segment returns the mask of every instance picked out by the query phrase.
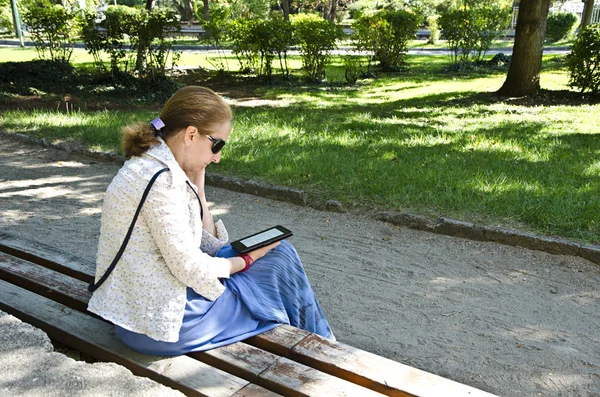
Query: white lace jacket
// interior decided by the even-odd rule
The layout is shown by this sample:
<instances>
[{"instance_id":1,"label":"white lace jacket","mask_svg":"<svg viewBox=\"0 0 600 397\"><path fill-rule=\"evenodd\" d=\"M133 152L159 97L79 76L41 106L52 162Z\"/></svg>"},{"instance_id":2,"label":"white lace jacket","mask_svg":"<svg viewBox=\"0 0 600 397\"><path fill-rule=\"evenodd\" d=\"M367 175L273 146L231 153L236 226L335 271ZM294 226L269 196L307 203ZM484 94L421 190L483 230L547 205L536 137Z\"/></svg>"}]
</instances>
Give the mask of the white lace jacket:
<instances>
[{"instance_id":1,"label":"white lace jacket","mask_svg":"<svg viewBox=\"0 0 600 397\"><path fill-rule=\"evenodd\" d=\"M174 342L178 340L186 302L186 287L191 287L199 294L210 300L216 299L226 289L218 279L230 277L229 263L226 259L213 257L228 240L228 235L222 221L216 222L217 238L202 229L199 200L186 182L187 177L176 161L167 145L161 139L161 144L151 148L141 156L128 160L113 179L106 192L102 209L101 227L97 257L96 283L104 273L114 258L122 243L144 191L151 177L162 168L168 167L169 171L162 173L155 182L143 206L126 249L113 271L103 285L94 292L88 306L89 310L126 329L143 334L160 341Z\"/></svg>"}]
</instances>

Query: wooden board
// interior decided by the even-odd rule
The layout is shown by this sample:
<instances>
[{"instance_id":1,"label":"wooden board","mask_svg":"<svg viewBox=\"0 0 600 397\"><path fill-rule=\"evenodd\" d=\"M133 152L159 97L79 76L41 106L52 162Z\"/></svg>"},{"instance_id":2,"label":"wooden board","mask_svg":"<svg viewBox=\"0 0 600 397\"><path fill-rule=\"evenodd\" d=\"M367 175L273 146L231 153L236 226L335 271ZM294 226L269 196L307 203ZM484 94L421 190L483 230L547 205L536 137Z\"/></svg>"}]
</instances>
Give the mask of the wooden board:
<instances>
[{"instance_id":1,"label":"wooden board","mask_svg":"<svg viewBox=\"0 0 600 397\"><path fill-rule=\"evenodd\" d=\"M0 280L0 309L17 317L45 331L50 337L100 360L115 362L130 369L134 374L144 376L181 391L190 396L206 396L223 397L237 395L250 384L246 381L187 356L171 357L169 358L143 355L131 351L128 347L121 343L114 333L114 326L101 320L96 319L29 291ZM266 390L253 387L246 389L256 395L275 395Z\"/></svg>"},{"instance_id":2,"label":"wooden board","mask_svg":"<svg viewBox=\"0 0 600 397\"><path fill-rule=\"evenodd\" d=\"M0 251L40 264L46 267L71 276L85 282L93 282L94 276L95 264L84 260L83 259L46 245L19 237L18 238L6 232L0 232Z\"/></svg>"}]
</instances>

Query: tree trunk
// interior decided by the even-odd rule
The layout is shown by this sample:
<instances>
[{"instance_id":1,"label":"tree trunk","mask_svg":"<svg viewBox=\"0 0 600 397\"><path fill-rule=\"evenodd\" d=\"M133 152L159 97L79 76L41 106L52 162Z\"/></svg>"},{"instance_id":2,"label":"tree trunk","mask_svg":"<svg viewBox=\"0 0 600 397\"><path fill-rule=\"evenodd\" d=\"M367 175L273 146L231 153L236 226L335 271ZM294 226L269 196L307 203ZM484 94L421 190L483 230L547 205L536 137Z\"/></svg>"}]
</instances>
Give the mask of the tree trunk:
<instances>
[{"instance_id":1,"label":"tree trunk","mask_svg":"<svg viewBox=\"0 0 600 397\"><path fill-rule=\"evenodd\" d=\"M192 0L183 0L184 7L184 11L182 17L183 17L183 21L192 21L194 18Z\"/></svg>"},{"instance_id":2,"label":"tree trunk","mask_svg":"<svg viewBox=\"0 0 600 397\"><path fill-rule=\"evenodd\" d=\"M337 4L337 0L331 0L330 17L329 19L333 22L335 22L336 18Z\"/></svg>"},{"instance_id":3,"label":"tree trunk","mask_svg":"<svg viewBox=\"0 0 600 397\"><path fill-rule=\"evenodd\" d=\"M522 96L534 93L539 89L543 50L548 14L551 0L521 0L519 8L512 59L506 80L497 94L504 96Z\"/></svg>"},{"instance_id":4,"label":"tree trunk","mask_svg":"<svg viewBox=\"0 0 600 397\"><path fill-rule=\"evenodd\" d=\"M593 15L594 4L595 0L583 0L585 4L580 27L580 32L587 26L591 24L592 15Z\"/></svg>"},{"instance_id":5,"label":"tree trunk","mask_svg":"<svg viewBox=\"0 0 600 397\"><path fill-rule=\"evenodd\" d=\"M153 9L155 4L155 0L146 0L146 4L145 8L148 10L152 10Z\"/></svg>"},{"instance_id":6,"label":"tree trunk","mask_svg":"<svg viewBox=\"0 0 600 397\"><path fill-rule=\"evenodd\" d=\"M209 0L203 0L203 7L204 15L204 19L207 23L210 19L209 6Z\"/></svg>"},{"instance_id":7,"label":"tree trunk","mask_svg":"<svg viewBox=\"0 0 600 397\"><path fill-rule=\"evenodd\" d=\"M289 22L290 10L290 5L289 0L282 0L282 4L284 20L287 22Z\"/></svg>"}]
</instances>

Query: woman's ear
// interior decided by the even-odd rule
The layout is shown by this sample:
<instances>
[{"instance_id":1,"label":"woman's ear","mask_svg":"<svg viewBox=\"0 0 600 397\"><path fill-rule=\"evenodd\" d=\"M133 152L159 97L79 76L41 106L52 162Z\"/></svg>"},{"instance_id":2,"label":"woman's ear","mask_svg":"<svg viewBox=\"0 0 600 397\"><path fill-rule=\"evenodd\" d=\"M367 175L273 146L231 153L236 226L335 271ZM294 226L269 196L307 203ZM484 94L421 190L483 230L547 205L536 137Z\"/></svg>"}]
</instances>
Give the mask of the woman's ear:
<instances>
[{"instance_id":1,"label":"woman's ear","mask_svg":"<svg viewBox=\"0 0 600 397\"><path fill-rule=\"evenodd\" d=\"M193 126L189 126L185 129L184 134L184 142L186 146L191 146L194 142L195 144L195 140L199 139L199 136L197 128Z\"/></svg>"}]
</instances>

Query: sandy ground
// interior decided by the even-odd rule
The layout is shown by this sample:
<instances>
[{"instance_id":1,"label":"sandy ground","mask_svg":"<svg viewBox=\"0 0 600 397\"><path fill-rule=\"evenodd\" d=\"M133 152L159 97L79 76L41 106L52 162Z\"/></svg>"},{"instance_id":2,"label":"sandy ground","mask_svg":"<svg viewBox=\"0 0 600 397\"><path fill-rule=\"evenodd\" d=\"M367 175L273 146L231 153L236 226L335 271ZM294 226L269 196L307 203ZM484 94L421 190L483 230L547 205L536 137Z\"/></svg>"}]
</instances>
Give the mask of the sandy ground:
<instances>
[{"instance_id":1,"label":"sandy ground","mask_svg":"<svg viewBox=\"0 0 600 397\"><path fill-rule=\"evenodd\" d=\"M290 240L298 249L317 295L339 340L392 359L503 396L600 396L600 267L578 257L560 256L492 243L477 242L402 228L354 215L325 212L216 188L209 187L208 194L214 216L223 218L233 239L275 224L287 226L296 234ZM66 152L23 143L0 134L0 230L60 248L93 262L95 255L103 193L120 166L79 157Z\"/></svg>"}]
</instances>

